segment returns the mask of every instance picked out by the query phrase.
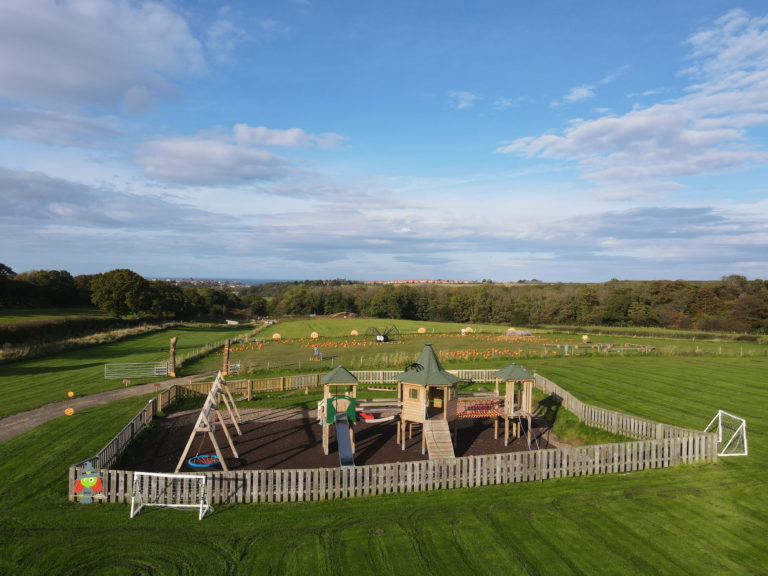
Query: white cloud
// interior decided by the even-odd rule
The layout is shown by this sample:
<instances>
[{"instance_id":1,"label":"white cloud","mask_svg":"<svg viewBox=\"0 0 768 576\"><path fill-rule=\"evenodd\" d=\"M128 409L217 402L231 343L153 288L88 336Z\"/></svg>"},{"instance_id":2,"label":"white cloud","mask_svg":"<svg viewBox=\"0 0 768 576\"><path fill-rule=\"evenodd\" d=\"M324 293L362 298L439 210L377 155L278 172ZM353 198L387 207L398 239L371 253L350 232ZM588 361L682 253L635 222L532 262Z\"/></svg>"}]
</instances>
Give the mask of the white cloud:
<instances>
[{"instance_id":1,"label":"white cloud","mask_svg":"<svg viewBox=\"0 0 768 576\"><path fill-rule=\"evenodd\" d=\"M452 107L457 110L463 110L472 107L474 104L480 97L476 94L466 91L451 91L449 95Z\"/></svg>"},{"instance_id":2,"label":"white cloud","mask_svg":"<svg viewBox=\"0 0 768 576\"><path fill-rule=\"evenodd\" d=\"M566 102L570 103L591 98L595 95L593 87L594 86L586 85L576 87L572 88L568 94L563 98Z\"/></svg>"},{"instance_id":3,"label":"white cloud","mask_svg":"<svg viewBox=\"0 0 768 576\"><path fill-rule=\"evenodd\" d=\"M234 138L239 144L257 146L299 148L304 148L314 146L325 149L333 148L339 145L343 137L334 133L323 133L316 135L299 128L283 129L271 129L261 126L254 127L246 124L236 124L233 129Z\"/></svg>"},{"instance_id":4,"label":"white cloud","mask_svg":"<svg viewBox=\"0 0 768 576\"><path fill-rule=\"evenodd\" d=\"M640 191L672 190L677 186L675 179L683 176L716 173L741 167L750 162L765 162L768 158L764 151L750 144L746 130L768 120L768 18L749 18L741 11L733 11L719 20L710 28L690 37L687 43L693 47L691 57L694 62L687 72L696 76L698 83L690 87L687 94L677 99L643 108L638 107L620 116L605 116L592 120L575 119L562 133L521 138L498 148L497 152L533 157L561 159L578 163L586 177L602 186L606 195L633 197Z\"/></svg>"},{"instance_id":5,"label":"white cloud","mask_svg":"<svg viewBox=\"0 0 768 576\"><path fill-rule=\"evenodd\" d=\"M224 186L252 184L259 182L274 182L293 175L287 187L288 193L280 192L279 188L262 189L267 193L291 196L296 195L298 174L302 173L291 164L290 160L265 149L270 147L291 148L302 148L312 146L323 149L335 147L344 137L334 133L311 134L299 128L282 130L263 127L252 127L246 124L238 124L233 127L232 135L224 134L164 137L151 140L140 146L136 155L136 161L148 176L170 183L201 186Z\"/></svg>"},{"instance_id":6,"label":"white cloud","mask_svg":"<svg viewBox=\"0 0 768 576\"><path fill-rule=\"evenodd\" d=\"M501 97L497 98L494 102L494 109L502 110L519 106L522 102L526 100L525 96L521 96L513 99L505 97Z\"/></svg>"},{"instance_id":7,"label":"white cloud","mask_svg":"<svg viewBox=\"0 0 768 576\"><path fill-rule=\"evenodd\" d=\"M12 226L31 227L33 233L48 227L88 229L96 230L129 228L135 230L152 230L164 227L183 227L193 223L221 223L222 218L180 203L174 203L157 197L116 191L109 188L99 188L60 178L51 177L41 172L17 171L0 167L0 189L4 190L0 197L0 220L5 228Z\"/></svg>"},{"instance_id":8,"label":"white cloud","mask_svg":"<svg viewBox=\"0 0 768 576\"><path fill-rule=\"evenodd\" d=\"M195 137L174 137L151 140L140 147L136 159L138 163L148 175L167 182L189 185L213 186L250 184L258 180L276 180L286 175L287 160L262 149L256 149L227 142L221 139L193 136Z\"/></svg>"},{"instance_id":9,"label":"white cloud","mask_svg":"<svg viewBox=\"0 0 768 576\"><path fill-rule=\"evenodd\" d=\"M30 108L0 108L0 136L9 137L24 140L63 145L81 145L114 137L119 133L117 119L111 116L91 118L72 113L56 113L49 110Z\"/></svg>"},{"instance_id":10,"label":"white cloud","mask_svg":"<svg viewBox=\"0 0 768 576\"><path fill-rule=\"evenodd\" d=\"M149 2L138 5L126 0L26 0L22 2L2 0L0 4L0 98L13 102L54 107L69 106L105 106L124 105L130 111L146 107L147 102L174 95L176 89L168 78L178 78L202 73L206 67L200 44L193 36L183 18L166 5Z\"/></svg>"},{"instance_id":11,"label":"white cloud","mask_svg":"<svg viewBox=\"0 0 768 576\"><path fill-rule=\"evenodd\" d=\"M206 32L206 47L214 56L217 60L226 62L230 61L232 54L240 43L248 38L248 34L241 28L235 25L231 20L220 18L213 22Z\"/></svg>"}]
</instances>

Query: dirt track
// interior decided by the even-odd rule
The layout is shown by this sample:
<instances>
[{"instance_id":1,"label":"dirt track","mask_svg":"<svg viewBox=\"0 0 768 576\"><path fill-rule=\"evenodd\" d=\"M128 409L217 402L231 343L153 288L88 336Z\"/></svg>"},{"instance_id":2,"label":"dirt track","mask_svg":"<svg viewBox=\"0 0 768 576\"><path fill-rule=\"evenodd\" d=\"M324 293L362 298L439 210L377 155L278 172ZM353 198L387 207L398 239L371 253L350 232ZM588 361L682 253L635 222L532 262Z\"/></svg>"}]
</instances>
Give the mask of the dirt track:
<instances>
[{"instance_id":1,"label":"dirt track","mask_svg":"<svg viewBox=\"0 0 768 576\"><path fill-rule=\"evenodd\" d=\"M189 378L162 381L157 388L154 383L123 388L49 404L40 407L29 411L16 414L0 419L0 444L16 436L34 428L48 421L63 415L66 408L73 408L76 412L85 408L101 405L126 398L140 396L167 389L174 384L187 382Z\"/></svg>"}]
</instances>

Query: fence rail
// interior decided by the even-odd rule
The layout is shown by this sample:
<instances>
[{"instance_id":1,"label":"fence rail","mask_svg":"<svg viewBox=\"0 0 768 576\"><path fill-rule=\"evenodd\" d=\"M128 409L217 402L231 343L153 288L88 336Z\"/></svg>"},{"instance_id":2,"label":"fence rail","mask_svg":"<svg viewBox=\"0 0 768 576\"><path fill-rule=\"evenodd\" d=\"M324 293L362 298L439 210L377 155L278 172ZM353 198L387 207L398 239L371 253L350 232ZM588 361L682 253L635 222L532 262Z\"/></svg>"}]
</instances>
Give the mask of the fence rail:
<instances>
[{"instance_id":1,"label":"fence rail","mask_svg":"<svg viewBox=\"0 0 768 576\"><path fill-rule=\"evenodd\" d=\"M575 414L585 423L637 439L628 442L511 453L340 468L324 468L293 470L259 470L206 472L210 503L322 500L401 492L411 492L543 480L552 478L586 476L670 467L686 463L716 462L717 458L717 435L661 423L586 404L550 380L536 375L534 384ZM101 502L129 502L134 472L108 469L131 440L151 421L156 409L186 395L208 393L210 383L176 385L158 395L157 404L154 399L95 457L88 459L101 476L103 488ZM319 374L254 380L228 381L231 391L253 390L256 385L271 389L279 386L283 390L319 385ZM69 499L75 501L74 482L86 461L69 467Z\"/></svg>"},{"instance_id":2,"label":"fence rail","mask_svg":"<svg viewBox=\"0 0 768 576\"><path fill-rule=\"evenodd\" d=\"M716 446L707 434L688 439L678 438L478 456L340 468L206 472L208 497L211 504L321 500L501 484L536 481L556 478L630 472L713 460ZM107 502L130 502L133 471L102 470L103 496ZM74 498L73 479L70 483L70 499Z\"/></svg>"},{"instance_id":3,"label":"fence rail","mask_svg":"<svg viewBox=\"0 0 768 576\"><path fill-rule=\"evenodd\" d=\"M102 450L95 456L82 461L74 466L82 466L86 461L90 461L94 469L106 469L113 465L116 460L124 450L133 440L155 417L157 401L153 397L145 406Z\"/></svg>"},{"instance_id":4,"label":"fence rail","mask_svg":"<svg viewBox=\"0 0 768 576\"><path fill-rule=\"evenodd\" d=\"M170 373L170 363L166 361L164 362L123 363L109 363L104 365L104 379L121 379L168 376Z\"/></svg>"}]
</instances>

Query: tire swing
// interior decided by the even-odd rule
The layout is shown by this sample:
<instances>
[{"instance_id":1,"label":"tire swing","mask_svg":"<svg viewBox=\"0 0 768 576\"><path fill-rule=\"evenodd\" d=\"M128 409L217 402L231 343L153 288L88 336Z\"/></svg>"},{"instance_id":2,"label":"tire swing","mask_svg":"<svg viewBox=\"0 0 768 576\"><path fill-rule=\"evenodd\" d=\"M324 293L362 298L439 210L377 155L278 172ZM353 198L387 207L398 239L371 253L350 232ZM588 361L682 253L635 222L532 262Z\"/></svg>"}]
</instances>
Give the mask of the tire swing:
<instances>
[{"instance_id":1,"label":"tire swing","mask_svg":"<svg viewBox=\"0 0 768 576\"><path fill-rule=\"evenodd\" d=\"M232 412L232 408L229 402L231 395L220 372L206 398L205 402L174 472L178 473L186 461L191 468L209 468L219 465L223 471L229 471L226 462L214 435L215 425L217 421L221 423L221 427L226 437L229 447L234 458L239 458L226 424L219 410L218 397L220 395L228 409L231 421L238 435L242 434ZM191 458L187 458L197 433L202 433L203 437L198 448L197 454ZM206 435L215 450L215 454L202 454Z\"/></svg>"},{"instance_id":2,"label":"tire swing","mask_svg":"<svg viewBox=\"0 0 768 576\"><path fill-rule=\"evenodd\" d=\"M220 467L221 463L218 455L214 454L201 454L207 436L203 435L196 454L188 459L187 462L188 466L195 468L207 468ZM215 416L213 429L212 432L215 432L215 423L218 419L218 416Z\"/></svg>"}]
</instances>

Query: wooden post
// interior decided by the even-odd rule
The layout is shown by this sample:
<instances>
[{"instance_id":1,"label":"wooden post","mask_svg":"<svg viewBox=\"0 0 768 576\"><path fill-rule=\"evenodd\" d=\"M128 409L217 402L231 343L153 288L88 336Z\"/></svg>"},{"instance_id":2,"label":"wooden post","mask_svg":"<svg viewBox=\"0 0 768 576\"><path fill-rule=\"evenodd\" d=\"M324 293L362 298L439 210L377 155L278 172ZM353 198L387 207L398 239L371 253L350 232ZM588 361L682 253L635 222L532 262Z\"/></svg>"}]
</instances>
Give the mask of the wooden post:
<instances>
[{"instance_id":1,"label":"wooden post","mask_svg":"<svg viewBox=\"0 0 768 576\"><path fill-rule=\"evenodd\" d=\"M176 377L175 370L175 361L176 351L177 337L172 337L170 340L170 348L169 369L169 373L170 377Z\"/></svg>"},{"instance_id":2,"label":"wooden post","mask_svg":"<svg viewBox=\"0 0 768 576\"><path fill-rule=\"evenodd\" d=\"M247 400L250 402L252 399L252 380L248 379L250 380L247 380Z\"/></svg>"},{"instance_id":3,"label":"wooden post","mask_svg":"<svg viewBox=\"0 0 768 576\"><path fill-rule=\"evenodd\" d=\"M224 346L223 362L222 371L222 375L225 376L228 374L229 354L230 344L230 340L226 338Z\"/></svg>"}]
</instances>

